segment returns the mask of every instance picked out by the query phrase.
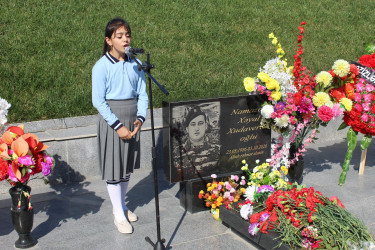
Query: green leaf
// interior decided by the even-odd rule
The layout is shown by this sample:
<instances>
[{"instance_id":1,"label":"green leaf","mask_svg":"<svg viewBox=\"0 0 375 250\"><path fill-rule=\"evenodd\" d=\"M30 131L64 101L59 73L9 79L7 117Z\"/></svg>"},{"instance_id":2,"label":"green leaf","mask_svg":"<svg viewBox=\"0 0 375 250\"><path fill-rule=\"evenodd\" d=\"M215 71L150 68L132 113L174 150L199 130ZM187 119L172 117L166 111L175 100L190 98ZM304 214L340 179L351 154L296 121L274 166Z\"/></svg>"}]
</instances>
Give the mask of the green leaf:
<instances>
[{"instance_id":1,"label":"green leaf","mask_svg":"<svg viewBox=\"0 0 375 250\"><path fill-rule=\"evenodd\" d=\"M344 122L339 126L340 127L336 130L341 130L346 128L347 127L349 126Z\"/></svg>"},{"instance_id":2,"label":"green leaf","mask_svg":"<svg viewBox=\"0 0 375 250\"><path fill-rule=\"evenodd\" d=\"M361 145L361 149L362 151L366 149L367 149L371 142L372 138L372 136L370 135L366 135L362 138Z\"/></svg>"}]
</instances>

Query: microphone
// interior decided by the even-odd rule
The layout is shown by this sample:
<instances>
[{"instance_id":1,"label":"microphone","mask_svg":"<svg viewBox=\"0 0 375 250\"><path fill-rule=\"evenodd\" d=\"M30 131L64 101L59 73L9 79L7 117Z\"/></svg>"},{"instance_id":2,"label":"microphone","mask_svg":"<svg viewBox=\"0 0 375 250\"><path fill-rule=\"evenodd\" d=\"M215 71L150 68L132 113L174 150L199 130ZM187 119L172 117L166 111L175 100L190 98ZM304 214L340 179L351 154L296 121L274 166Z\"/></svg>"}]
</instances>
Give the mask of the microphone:
<instances>
[{"instance_id":1,"label":"microphone","mask_svg":"<svg viewBox=\"0 0 375 250\"><path fill-rule=\"evenodd\" d=\"M125 48L125 54L129 56L133 56L137 54L142 54L144 53L144 49L138 48L133 48L129 46Z\"/></svg>"}]
</instances>

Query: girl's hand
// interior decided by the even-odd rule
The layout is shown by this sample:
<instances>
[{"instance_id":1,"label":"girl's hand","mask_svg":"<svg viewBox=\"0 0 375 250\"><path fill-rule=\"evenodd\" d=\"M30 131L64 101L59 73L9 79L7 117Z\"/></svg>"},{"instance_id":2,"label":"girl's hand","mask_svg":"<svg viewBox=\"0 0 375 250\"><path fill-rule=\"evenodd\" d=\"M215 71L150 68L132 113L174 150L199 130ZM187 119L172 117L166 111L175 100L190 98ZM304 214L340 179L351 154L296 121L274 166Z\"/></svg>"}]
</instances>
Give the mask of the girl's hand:
<instances>
[{"instance_id":1,"label":"girl's hand","mask_svg":"<svg viewBox=\"0 0 375 250\"><path fill-rule=\"evenodd\" d=\"M135 127L133 131L132 133L131 131L132 136L136 135L140 129L142 125L141 121L139 121L138 119L133 123L135 126Z\"/></svg>"},{"instance_id":2,"label":"girl's hand","mask_svg":"<svg viewBox=\"0 0 375 250\"><path fill-rule=\"evenodd\" d=\"M121 127L121 128L116 131L120 138L126 140L130 140L132 137L133 136L130 130L124 126Z\"/></svg>"}]
</instances>

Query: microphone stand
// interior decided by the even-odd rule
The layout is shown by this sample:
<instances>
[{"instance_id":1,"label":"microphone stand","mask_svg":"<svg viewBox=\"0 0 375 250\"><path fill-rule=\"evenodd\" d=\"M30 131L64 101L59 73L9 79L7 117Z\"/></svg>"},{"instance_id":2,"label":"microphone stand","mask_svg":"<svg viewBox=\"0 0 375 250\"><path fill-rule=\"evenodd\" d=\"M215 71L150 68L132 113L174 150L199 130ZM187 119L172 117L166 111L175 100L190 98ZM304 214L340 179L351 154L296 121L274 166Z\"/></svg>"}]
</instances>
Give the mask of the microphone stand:
<instances>
[{"instance_id":1,"label":"microphone stand","mask_svg":"<svg viewBox=\"0 0 375 250\"><path fill-rule=\"evenodd\" d=\"M153 64L150 64L150 55L151 54L147 53L147 61L140 64L134 54L129 55L131 59L132 59L137 63L139 71L143 70L147 74L148 78L150 102L151 123L152 139L152 155L153 163L152 167L154 174L154 180L155 200L156 214L157 236L157 242L154 244L148 236L145 237L145 240L153 246L155 250L164 250L166 249L164 245L166 239L161 239L160 226L159 200L157 168L156 153L155 140L154 125L153 106L152 94L151 79L165 95L169 95L168 91L166 90L164 86L159 84L155 78L150 74L150 70L155 67Z\"/></svg>"}]
</instances>

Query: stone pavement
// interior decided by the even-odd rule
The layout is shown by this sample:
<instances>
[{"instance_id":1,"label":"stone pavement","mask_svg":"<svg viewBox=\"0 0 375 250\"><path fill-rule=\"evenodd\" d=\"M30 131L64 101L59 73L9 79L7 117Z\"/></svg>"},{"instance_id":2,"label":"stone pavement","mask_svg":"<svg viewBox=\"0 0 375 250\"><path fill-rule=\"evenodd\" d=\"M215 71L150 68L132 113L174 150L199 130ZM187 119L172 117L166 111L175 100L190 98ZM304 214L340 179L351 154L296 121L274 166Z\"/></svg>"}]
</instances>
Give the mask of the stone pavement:
<instances>
[{"instance_id":1,"label":"stone pavement","mask_svg":"<svg viewBox=\"0 0 375 250\"><path fill-rule=\"evenodd\" d=\"M113 223L112 209L104 182L98 176L87 178L80 176L81 182L73 184L58 184L48 187L32 189L32 202L35 214L32 236L38 240L38 244L30 249L132 249L154 249L145 239L148 235L154 243L157 238L155 213L153 171L148 167L136 171L131 177L127 201L128 207L139 215L139 221L134 223L134 233L130 235L119 234ZM304 159L305 165L303 184L313 186L327 196L335 195L341 200L348 210L364 221L365 225L375 234L375 159L373 155L375 145L370 145L364 175L358 175L358 168L360 160L359 144L354 152L346 182L341 188L337 183L346 151L346 141L339 139L315 145L311 145ZM161 225L161 237L166 240L165 245L167 249L203 249L207 250L230 249L258 249L219 222L214 220L208 211L191 214L182 208L179 201L179 184L171 184L163 179L163 169L158 170L159 182L160 215ZM8 194L4 193L0 195L0 249L15 249L14 244L18 234L13 230L9 209L11 201Z\"/></svg>"}]
</instances>

